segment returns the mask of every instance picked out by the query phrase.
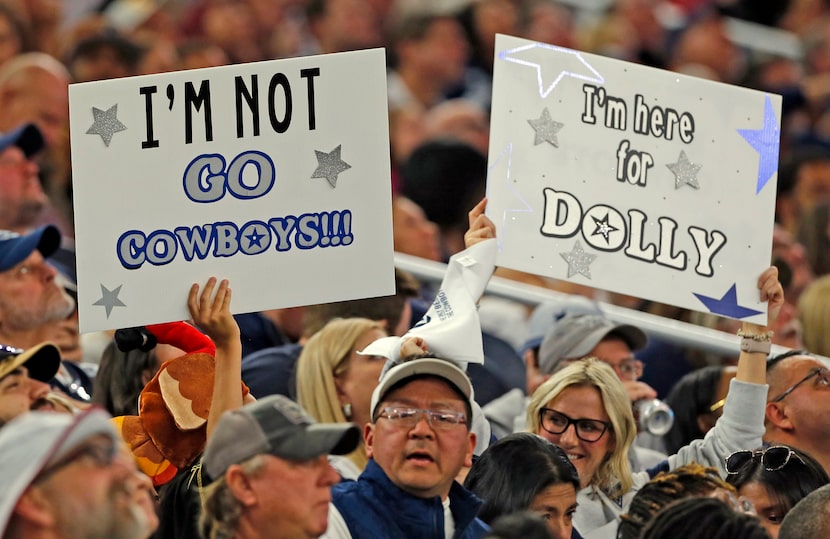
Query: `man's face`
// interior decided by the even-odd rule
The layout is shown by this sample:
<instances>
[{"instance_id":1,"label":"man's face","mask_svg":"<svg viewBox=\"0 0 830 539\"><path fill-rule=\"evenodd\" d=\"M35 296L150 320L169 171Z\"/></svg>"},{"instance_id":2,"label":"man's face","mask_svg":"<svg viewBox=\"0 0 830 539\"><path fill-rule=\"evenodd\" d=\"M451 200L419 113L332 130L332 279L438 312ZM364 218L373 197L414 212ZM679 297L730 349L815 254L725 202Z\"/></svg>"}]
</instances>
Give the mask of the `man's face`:
<instances>
[{"instance_id":1,"label":"man's face","mask_svg":"<svg viewBox=\"0 0 830 539\"><path fill-rule=\"evenodd\" d=\"M315 538L323 534L327 528L331 487L339 481L339 475L330 465L325 455L306 461L291 461L265 454L265 467L254 476L249 477L250 487L257 495L256 511L260 512L258 522L267 523L267 535L274 537L302 537Z\"/></svg>"},{"instance_id":2,"label":"man's face","mask_svg":"<svg viewBox=\"0 0 830 539\"><path fill-rule=\"evenodd\" d=\"M455 19L448 17L435 20L417 44L417 60L424 72L439 81L444 87L459 83L463 78L465 68L469 55L469 48L460 25Z\"/></svg>"},{"instance_id":3,"label":"man's face","mask_svg":"<svg viewBox=\"0 0 830 539\"><path fill-rule=\"evenodd\" d=\"M31 330L45 324L59 321L67 317L74 308L74 301L55 280L56 270L45 262L39 251L35 250L20 264L0 274L0 315L5 326L16 330Z\"/></svg>"},{"instance_id":4,"label":"man's face","mask_svg":"<svg viewBox=\"0 0 830 539\"><path fill-rule=\"evenodd\" d=\"M826 443L830 438L830 377L830 373L823 371L802 382L805 378L816 370L824 366L819 360L806 356L794 356L783 360L776 366L770 381L769 400L774 400L794 386L799 384L782 399L777 404L784 412L791 425L791 433L797 447L813 448Z\"/></svg>"},{"instance_id":5,"label":"man's face","mask_svg":"<svg viewBox=\"0 0 830 539\"><path fill-rule=\"evenodd\" d=\"M621 381L636 381L642 374L642 363L634 357L631 350L625 341L617 337L612 336L604 339L590 352L589 356L594 356L611 366Z\"/></svg>"},{"instance_id":6,"label":"man's face","mask_svg":"<svg viewBox=\"0 0 830 539\"><path fill-rule=\"evenodd\" d=\"M18 84L14 91L10 91L3 101L4 114L0 124L5 131L27 122L35 123L43 135L46 147L50 149L61 145L67 128L69 117L68 80L46 72L40 71L28 75Z\"/></svg>"},{"instance_id":7,"label":"man's face","mask_svg":"<svg viewBox=\"0 0 830 539\"><path fill-rule=\"evenodd\" d=\"M55 529L60 530L68 537L105 537L113 539L143 539L153 531L158 522L148 513L147 508L151 506L149 491L151 486L148 478L136 470L134 462L119 444L114 444L111 438L105 435L94 435L86 440L63 459L46 470L40 479L36 478L29 490L38 489L50 503Z\"/></svg>"},{"instance_id":8,"label":"man's face","mask_svg":"<svg viewBox=\"0 0 830 539\"><path fill-rule=\"evenodd\" d=\"M29 377L27 369L22 366L0 379L0 426L20 415L32 409L42 409L50 405L43 399L49 392L48 384Z\"/></svg>"},{"instance_id":9,"label":"man's face","mask_svg":"<svg viewBox=\"0 0 830 539\"><path fill-rule=\"evenodd\" d=\"M47 202L47 198L42 189L38 175L38 165L27 158L22 150L16 146L12 145L0 152L0 206L3 210L2 224L6 228L25 228L33 226Z\"/></svg>"},{"instance_id":10,"label":"man's face","mask_svg":"<svg viewBox=\"0 0 830 539\"><path fill-rule=\"evenodd\" d=\"M410 427L381 416L372 424L367 425L364 431L364 440L368 456L374 459L396 486L415 496L426 498L437 496L446 497L454 479L463 466L471 466L476 434L471 433L464 422L439 429L432 428L425 415L421 415L415 425ZM412 407L425 410L466 413L465 404L460 395L446 382L438 378L424 378L414 380L388 394L379 405L379 409L390 406Z\"/></svg>"}]
</instances>

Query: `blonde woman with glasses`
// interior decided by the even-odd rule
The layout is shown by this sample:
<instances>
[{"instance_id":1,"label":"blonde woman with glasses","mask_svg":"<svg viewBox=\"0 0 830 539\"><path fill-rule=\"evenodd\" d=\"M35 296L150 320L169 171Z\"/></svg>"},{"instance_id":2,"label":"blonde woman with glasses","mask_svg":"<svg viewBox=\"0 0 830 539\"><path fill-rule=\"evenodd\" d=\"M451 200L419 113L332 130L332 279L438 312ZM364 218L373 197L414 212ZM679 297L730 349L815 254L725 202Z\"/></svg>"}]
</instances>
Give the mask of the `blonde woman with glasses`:
<instances>
[{"instance_id":1,"label":"blonde woman with glasses","mask_svg":"<svg viewBox=\"0 0 830 539\"><path fill-rule=\"evenodd\" d=\"M614 538L621 514L626 512L634 493L655 474L693 462L715 467L725 474L724 459L735 451L759 446L764 432L764 409L767 393L765 370L771 335L767 327L744 322L740 334L743 336L737 374L731 385L722 417L706 438L694 441L681 449L657 467L647 472L632 473L627 456L636 434L636 428L628 396L613 368L593 358L573 363L552 376L533 393L528 409L527 423L529 430L546 438L563 449L578 471L581 487L577 497L578 508L574 517L574 528L584 538ZM771 267L762 274L757 283L761 301L768 301L769 326L775 321L784 299L776 268Z\"/></svg>"}]
</instances>

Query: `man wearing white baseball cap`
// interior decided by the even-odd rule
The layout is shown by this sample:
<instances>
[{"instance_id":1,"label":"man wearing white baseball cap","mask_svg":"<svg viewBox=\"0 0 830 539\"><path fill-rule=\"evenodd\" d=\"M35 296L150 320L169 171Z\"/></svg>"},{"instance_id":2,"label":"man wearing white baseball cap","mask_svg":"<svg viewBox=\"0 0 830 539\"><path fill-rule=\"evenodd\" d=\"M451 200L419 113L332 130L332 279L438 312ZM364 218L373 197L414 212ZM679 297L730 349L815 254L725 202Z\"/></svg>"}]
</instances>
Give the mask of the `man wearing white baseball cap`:
<instances>
[{"instance_id":1,"label":"man wearing white baseball cap","mask_svg":"<svg viewBox=\"0 0 830 539\"><path fill-rule=\"evenodd\" d=\"M372 421L364 427L364 442L370 461L356 482L344 482L335 486L328 538L352 538L357 539L411 537L443 539L448 538L477 538L485 535L489 528L475 516L482 501L454 480L462 467L471 465L476 436L471 430L474 396L472 384L466 373L453 362L433 357L424 357L402 362L383 373L371 399Z\"/></svg>"},{"instance_id":2,"label":"man wearing white baseball cap","mask_svg":"<svg viewBox=\"0 0 830 539\"><path fill-rule=\"evenodd\" d=\"M101 409L92 409L78 415L38 412L24 414L0 429L0 531L3 539L144 539L150 535L158 523L149 494L150 480L139 472L110 423L110 416Z\"/></svg>"},{"instance_id":3,"label":"man wearing white baseball cap","mask_svg":"<svg viewBox=\"0 0 830 539\"><path fill-rule=\"evenodd\" d=\"M211 483L203 491L203 512L200 518L199 527L203 537L229 539L305 539L319 537L327 529L331 487L341 478L327 460L329 454L343 455L356 449L359 442L359 430L352 423L317 423L298 404L281 395L272 395L223 414L208 441L202 460L202 481Z\"/></svg>"}]
</instances>

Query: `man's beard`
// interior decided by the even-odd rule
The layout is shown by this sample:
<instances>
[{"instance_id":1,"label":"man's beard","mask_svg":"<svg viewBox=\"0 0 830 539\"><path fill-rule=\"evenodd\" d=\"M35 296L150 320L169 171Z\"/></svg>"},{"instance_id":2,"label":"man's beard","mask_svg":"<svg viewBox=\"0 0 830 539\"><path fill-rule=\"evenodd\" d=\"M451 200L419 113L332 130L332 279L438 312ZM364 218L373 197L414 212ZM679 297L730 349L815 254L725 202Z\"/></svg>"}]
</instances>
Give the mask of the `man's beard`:
<instances>
[{"instance_id":1,"label":"man's beard","mask_svg":"<svg viewBox=\"0 0 830 539\"><path fill-rule=\"evenodd\" d=\"M72 313L75 307L75 300L64 290L58 287L58 291L51 296L45 306L40 308L30 305L19 305L5 304L0 298L0 307L5 315L5 324L12 328L23 331L35 329L46 324L53 323L66 318Z\"/></svg>"}]
</instances>

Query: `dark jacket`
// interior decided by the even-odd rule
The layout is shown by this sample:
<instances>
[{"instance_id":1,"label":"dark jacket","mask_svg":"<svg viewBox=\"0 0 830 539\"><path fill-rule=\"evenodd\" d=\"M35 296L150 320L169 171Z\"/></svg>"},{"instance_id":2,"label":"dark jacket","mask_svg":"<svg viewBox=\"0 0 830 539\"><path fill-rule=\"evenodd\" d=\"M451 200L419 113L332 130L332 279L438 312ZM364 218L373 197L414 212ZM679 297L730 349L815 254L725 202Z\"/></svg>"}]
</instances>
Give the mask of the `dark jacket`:
<instances>
[{"instance_id":1,"label":"dark jacket","mask_svg":"<svg viewBox=\"0 0 830 539\"><path fill-rule=\"evenodd\" d=\"M332 488L333 502L347 524L353 539L396 539L404 537L410 539L445 539L443 502L438 496L426 499L417 497L407 493L393 484L382 469L371 459L357 481L343 482ZM476 539L484 536L490 528L476 516L482 501L455 481L449 493L450 508L455 524L454 539Z\"/></svg>"}]
</instances>

